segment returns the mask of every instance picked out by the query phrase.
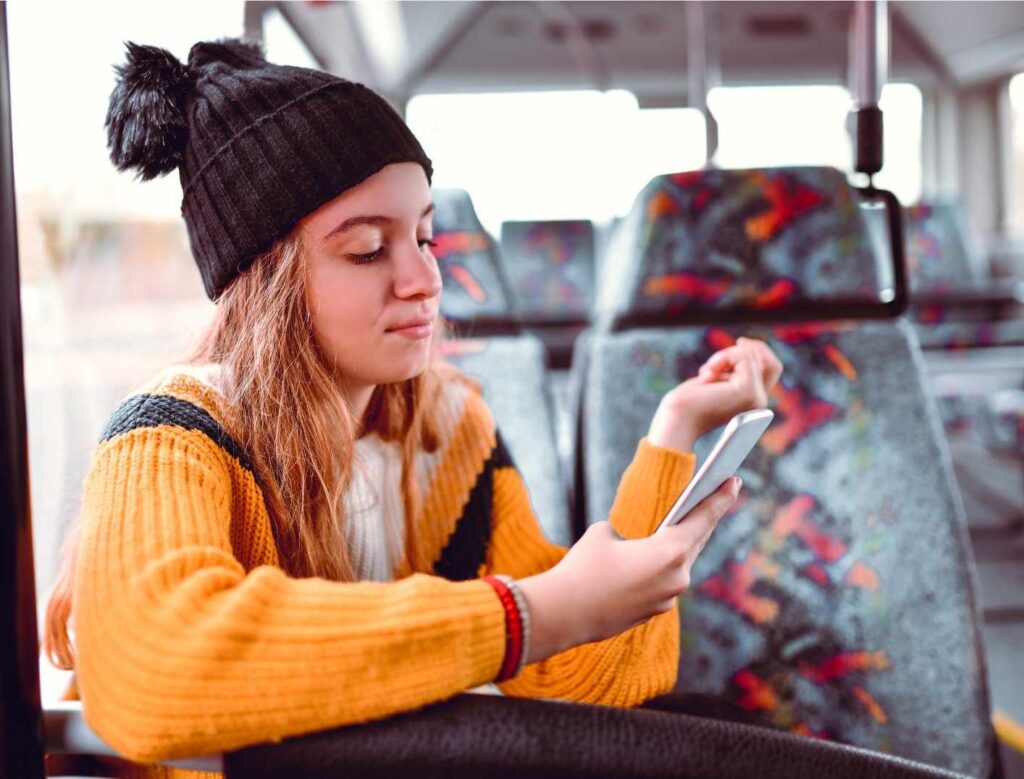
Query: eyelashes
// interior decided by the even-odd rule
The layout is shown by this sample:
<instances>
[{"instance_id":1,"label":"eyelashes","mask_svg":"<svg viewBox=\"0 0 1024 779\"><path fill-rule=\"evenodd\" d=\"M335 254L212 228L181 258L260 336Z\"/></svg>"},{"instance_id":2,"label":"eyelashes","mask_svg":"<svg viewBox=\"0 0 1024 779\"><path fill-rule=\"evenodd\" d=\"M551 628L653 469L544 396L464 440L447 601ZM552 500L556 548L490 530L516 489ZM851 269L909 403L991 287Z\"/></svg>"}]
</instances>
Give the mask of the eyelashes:
<instances>
[{"instance_id":1,"label":"eyelashes","mask_svg":"<svg viewBox=\"0 0 1024 779\"><path fill-rule=\"evenodd\" d=\"M383 255L384 251L383 247L369 253L363 254L349 254L348 256L354 264L367 264L373 262Z\"/></svg>"},{"instance_id":2,"label":"eyelashes","mask_svg":"<svg viewBox=\"0 0 1024 779\"><path fill-rule=\"evenodd\" d=\"M355 264L369 264L381 258L386 252L386 248L383 246L371 252L363 254L347 254L348 258ZM422 251L425 247L436 248L438 244L434 239L419 239L417 242Z\"/></svg>"}]
</instances>

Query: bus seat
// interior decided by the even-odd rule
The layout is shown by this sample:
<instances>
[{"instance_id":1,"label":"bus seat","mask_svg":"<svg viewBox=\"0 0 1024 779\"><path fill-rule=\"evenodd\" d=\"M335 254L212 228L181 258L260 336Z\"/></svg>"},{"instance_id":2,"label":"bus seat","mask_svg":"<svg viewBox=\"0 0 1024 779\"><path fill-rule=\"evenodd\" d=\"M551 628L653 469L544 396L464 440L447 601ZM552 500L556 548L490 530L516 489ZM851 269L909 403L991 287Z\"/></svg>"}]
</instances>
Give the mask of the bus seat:
<instances>
[{"instance_id":1,"label":"bus seat","mask_svg":"<svg viewBox=\"0 0 1024 779\"><path fill-rule=\"evenodd\" d=\"M440 347L444 358L481 383L484 395L493 412L504 439L530 493L532 506L548 539L566 545L572 538L568 505L555 436L554 411L549 391L543 344L534 336L519 331L515 309L497 255L497 246L480 223L467 192L456 189L434 189L434 238L438 245L434 250L443 276L442 315L452 320L457 334L463 330L468 337L450 339Z\"/></svg>"},{"instance_id":2,"label":"bus seat","mask_svg":"<svg viewBox=\"0 0 1024 779\"><path fill-rule=\"evenodd\" d=\"M507 221L502 224L501 233L502 254L522 323L545 342L551 366L563 369L569 367L574 339L589 322L593 299L595 264L595 237L593 224L588 220L556 220L552 221Z\"/></svg>"},{"instance_id":3,"label":"bus seat","mask_svg":"<svg viewBox=\"0 0 1024 779\"><path fill-rule=\"evenodd\" d=\"M554 221L505 221L501 229L501 248L523 319L557 320L572 318L585 323L589 318L594 286L594 229L590 220L558 220Z\"/></svg>"},{"instance_id":4,"label":"bus seat","mask_svg":"<svg viewBox=\"0 0 1024 779\"><path fill-rule=\"evenodd\" d=\"M771 401L777 417L741 470L746 486L736 509L722 521L695 567L690 591L681 599L681 660L677 691L718 695L752 712L767 726L887 752L983 777L989 772L993 742L975 599L975 574L961 503L934 402L923 387L921 355L912 328L903 320L830 319L835 300L849 307L859 299L872 317L881 279L864 219L842 173L821 167L741 171L711 170L657 177L641 192L609 250L607 287L599 288L598 326L591 332L582 428L582 487L590 523L607 515L618 482L663 393L689 376L713 353L742 335L766 340L787 367ZM698 441L697 456L705 456L715 432Z\"/></svg>"},{"instance_id":5,"label":"bus seat","mask_svg":"<svg viewBox=\"0 0 1024 779\"><path fill-rule=\"evenodd\" d=\"M906 208L906 251L908 272L913 301L912 314L923 347L931 349L959 349L986 346L1024 345L1024 308L1019 291L1014 284L993 280L974 246L961 203L952 199L937 199Z\"/></svg>"},{"instance_id":6,"label":"bus seat","mask_svg":"<svg viewBox=\"0 0 1024 779\"><path fill-rule=\"evenodd\" d=\"M972 533L1004 530L1018 522L1024 502L1024 489L1016 452L1008 451L1002 442L1015 436L1016 420L1003 417L992 408L995 377L1003 364L1016 362L1020 369L1007 382L1014 387L1024 380L1024 311L1019 290L1011 284L994 282L973 242L961 202L947 198L918 204L906 210L908 280L917 299L911 309L918 335L927 352L929 371L933 373L942 365L944 390L937 397ZM942 356L961 352L969 361L959 373Z\"/></svg>"},{"instance_id":7,"label":"bus seat","mask_svg":"<svg viewBox=\"0 0 1024 779\"><path fill-rule=\"evenodd\" d=\"M1014 390L1003 390L995 393L991 396L989 405L995 420L993 435L993 445L1024 459L1024 388Z\"/></svg>"},{"instance_id":8,"label":"bus seat","mask_svg":"<svg viewBox=\"0 0 1024 779\"><path fill-rule=\"evenodd\" d=\"M441 313L458 331L474 335L511 334L519 332L513 296L501 265L497 244L480 223L468 192L453 188L434 188L432 193L435 206L434 221L434 255L441 271L444 291L441 304Z\"/></svg>"},{"instance_id":9,"label":"bus seat","mask_svg":"<svg viewBox=\"0 0 1024 779\"><path fill-rule=\"evenodd\" d=\"M529 491L533 508L548 539L562 545L570 545L573 539L568 502L555 436L553 406L544 356L544 347L536 337L525 335L449 340L440 346L445 359L482 384L486 400L492 409L504 439Z\"/></svg>"}]
</instances>

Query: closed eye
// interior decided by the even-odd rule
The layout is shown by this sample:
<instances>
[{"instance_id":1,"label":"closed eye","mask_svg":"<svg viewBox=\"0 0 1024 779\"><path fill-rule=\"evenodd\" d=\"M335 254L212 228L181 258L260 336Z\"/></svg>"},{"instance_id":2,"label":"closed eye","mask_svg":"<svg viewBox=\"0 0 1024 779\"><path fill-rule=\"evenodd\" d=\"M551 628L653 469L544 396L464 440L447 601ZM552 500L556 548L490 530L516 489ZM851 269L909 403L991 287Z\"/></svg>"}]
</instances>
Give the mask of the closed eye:
<instances>
[{"instance_id":1,"label":"closed eye","mask_svg":"<svg viewBox=\"0 0 1024 779\"><path fill-rule=\"evenodd\" d=\"M349 259L356 264L363 264L370 263L380 258L384 253L384 248L383 246L375 251L363 254L348 254Z\"/></svg>"}]
</instances>

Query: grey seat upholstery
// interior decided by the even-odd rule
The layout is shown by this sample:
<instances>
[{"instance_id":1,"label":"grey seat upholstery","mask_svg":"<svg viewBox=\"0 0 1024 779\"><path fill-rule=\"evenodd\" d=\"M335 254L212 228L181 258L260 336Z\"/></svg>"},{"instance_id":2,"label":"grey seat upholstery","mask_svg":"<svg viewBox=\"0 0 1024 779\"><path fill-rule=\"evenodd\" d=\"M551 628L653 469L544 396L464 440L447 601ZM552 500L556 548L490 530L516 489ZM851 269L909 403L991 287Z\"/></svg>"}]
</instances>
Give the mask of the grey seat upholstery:
<instances>
[{"instance_id":1,"label":"grey seat upholstery","mask_svg":"<svg viewBox=\"0 0 1024 779\"><path fill-rule=\"evenodd\" d=\"M543 344L534 336L517 332L516 318L497 256L497 246L481 225L466 191L452 189L435 189L434 240L439 244L435 251L443 277L442 314L473 333L482 331L491 335L450 340L441 347L445 358L482 384L484 395L493 412L504 439L530 493L532 506L548 539L561 544L570 544L572 536L568 508L556 443L553 408L548 386Z\"/></svg>"},{"instance_id":2,"label":"grey seat upholstery","mask_svg":"<svg viewBox=\"0 0 1024 779\"><path fill-rule=\"evenodd\" d=\"M694 569L692 585L681 601L681 660L677 691L718 695L749 710L765 725L908 757L975 775L988 774L992 741L983 657L980 653L973 566L963 515L935 405L923 389L921 356L913 330L903 321L771 321L785 307L822 311L822 303L838 298L876 300L879 278L863 218L842 175L830 169L777 169L769 171L710 171L657 177L641 192L614 245L608 267L618 269L617 288L601 291L606 323L637 313L669 312L661 325L630 329L598 328L592 333L583 424L583 477L589 522L606 516L617 484L664 391L693 374L709 355L743 335L767 340L787 369L771 400L777 417L742 470L746 490L736 509L722 521ZM705 316L708 324L672 325L672 312ZM760 322L716 326L738 311ZM698 443L698 456L705 455L714 433Z\"/></svg>"}]
</instances>

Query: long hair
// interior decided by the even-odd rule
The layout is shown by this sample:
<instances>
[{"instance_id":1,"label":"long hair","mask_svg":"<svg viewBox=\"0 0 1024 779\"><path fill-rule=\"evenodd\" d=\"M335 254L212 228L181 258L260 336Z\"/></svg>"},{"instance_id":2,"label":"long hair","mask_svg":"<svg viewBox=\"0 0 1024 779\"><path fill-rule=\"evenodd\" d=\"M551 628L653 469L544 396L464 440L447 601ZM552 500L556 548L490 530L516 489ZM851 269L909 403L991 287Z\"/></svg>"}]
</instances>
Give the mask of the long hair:
<instances>
[{"instance_id":1,"label":"long hair","mask_svg":"<svg viewBox=\"0 0 1024 779\"><path fill-rule=\"evenodd\" d=\"M306 299L306 256L297 229L256 259L222 294L213 319L187 363L219 363L232 415L229 431L241 445L253 467L271 523L281 567L294 577L316 576L338 581L352 581L354 573L344 534L343 496L351 478L356 437L373 431L385 440L400 442L402 455L402 493L406 522L404 555L409 562L418 560L415 520L419 507L414 466L416 452L437 450L440 435L434 410L443 384L455 370L435 362L421 375L395 384L381 384L375 389L363 419L357 419L338 387L337 373L315 341ZM47 608L43 648L53 665L70 670L75 662L69 633L78 526L69 532L59 575Z\"/></svg>"}]
</instances>

